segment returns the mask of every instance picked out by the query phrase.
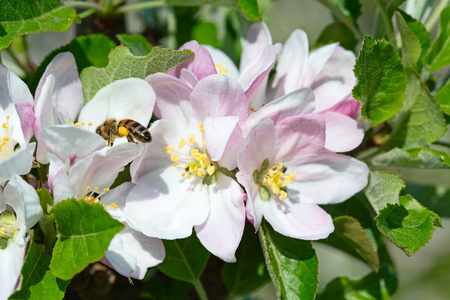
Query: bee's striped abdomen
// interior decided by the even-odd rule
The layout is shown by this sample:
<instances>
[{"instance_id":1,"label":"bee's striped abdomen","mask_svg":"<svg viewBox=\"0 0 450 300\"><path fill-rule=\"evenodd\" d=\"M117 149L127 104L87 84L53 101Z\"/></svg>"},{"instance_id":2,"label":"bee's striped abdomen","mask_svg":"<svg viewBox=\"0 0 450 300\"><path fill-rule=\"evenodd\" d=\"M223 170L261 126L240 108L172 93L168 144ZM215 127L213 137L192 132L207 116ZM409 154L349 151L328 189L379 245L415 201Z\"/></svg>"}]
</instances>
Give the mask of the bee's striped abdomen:
<instances>
[{"instance_id":1,"label":"bee's striped abdomen","mask_svg":"<svg viewBox=\"0 0 450 300\"><path fill-rule=\"evenodd\" d=\"M117 128L124 127L128 130L128 134L125 136L130 136L134 139L142 143L146 143L151 142L152 139L150 133L147 129L146 127L135 121L130 119L126 119L118 122L117 127Z\"/></svg>"}]
</instances>

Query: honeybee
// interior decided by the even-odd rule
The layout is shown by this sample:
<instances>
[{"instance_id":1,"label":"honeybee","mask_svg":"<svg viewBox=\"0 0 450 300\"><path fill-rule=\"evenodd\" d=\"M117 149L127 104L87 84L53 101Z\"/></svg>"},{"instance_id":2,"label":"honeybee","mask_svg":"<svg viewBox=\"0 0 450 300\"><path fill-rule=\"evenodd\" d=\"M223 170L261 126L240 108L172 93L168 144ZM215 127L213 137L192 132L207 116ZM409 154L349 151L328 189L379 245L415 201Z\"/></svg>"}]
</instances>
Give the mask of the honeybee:
<instances>
[{"instance_id":1,"label":"honeybee","mask_svg":"<svg viewBox=\"0 0 450 300\"><path fill-rule=\"evenodd\" d=\"M126 119L118 121L114 119L108 119L101 125L97 126L96 133L98 134L106 140L108 146L112 146L115 139L117 138L126 137L129 142L134 142L138 141L142 143L146 143L151 142L152 138L150 133L145 126L142 125L138 122L130 119Z\"/></svg>"}]
</instances>

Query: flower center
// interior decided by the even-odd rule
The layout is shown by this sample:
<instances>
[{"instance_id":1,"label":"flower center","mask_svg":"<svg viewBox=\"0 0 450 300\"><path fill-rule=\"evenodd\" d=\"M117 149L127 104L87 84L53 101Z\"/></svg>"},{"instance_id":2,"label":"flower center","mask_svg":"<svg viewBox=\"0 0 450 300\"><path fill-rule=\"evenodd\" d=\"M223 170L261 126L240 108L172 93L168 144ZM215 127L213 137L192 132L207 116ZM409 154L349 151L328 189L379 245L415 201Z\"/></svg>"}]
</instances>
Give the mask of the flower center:
<instances>
[{"instance_id":1,"label":"flower center","mask_svg":"<svg viewBox=\"0 0 450 300\"><path fill-rule=\"evenodd\" d=\"M180 176L190 179L194 176L199 177L204 179L204 183L208 184L215 183L210 181L210 179L214 178L217 167L217 163L212 161L206 149L206 143L203 134L203 124L199 125L202 134L202 146L198 145L194 134L191 135L187 142L183 137L180 141L177 150L172 146L165 147L165 151L169 154L171 154L171 158L174 166L179 166L183 167L183 171Z\"/></svg>"},{"instance_id":2,"label":"flower center","mask_svg":"<svg viewBox=\"0 0 450 300\"><path fill-rule=\"evenodd\" d=\"M215 64L216 68L217 68L217 72L221 75L226 75L228 73L228 69L223 68L221 64Z\"/></svg>"},{"instance_id":3,"label":"flower center","mask_svg":"<svg viewBox=\"0 0 450 300\"><path fill-rule=\"evenodd\" d=\"M98 193L99 189L98 187L94 187L92 190L90 186L87 186L86 189L87 194L86 195L84 198L84 201L88 203L97 203L100 201L100 197L110 190L109 188L105 188L100 194ZM117 205L115 203L110 203L112 204L108 205L114 208L117 208ZM106 205L103 205L103 207L106 207Z\"/></svg>"},{"instance_id":4,"label":"flower center","mask_svg":"<svg viewBox=\"0 0 450 300\"><path fill-rule=\"evenodd\" d=\"M13 155L14 153L14 149L17 143L14 143L10 136L9 123L10 116L6 116L6 118L5 122L2 122L0 130L0 161L1 161Z\"/></svg>"},{"instance_id":5,"label":"flower center","mask_svg":"<svg viewBox=\"0 0 450 300\"><path fill-rule=\"evenodd\" d=\"M286 169L281 161L277 166L268 167L268 161L267 159L263 161L261 167L261 171L254 170L253 176L254 182L260 185L259 193L262 200L265 201L269 199L270 195L277 196L279 200L285 200L287 197L287 190L286 185L291 183L296 179L297 173L291 172L285 175Z\"/></svg>"},{"instance_id":6,"label":"flower center","mask_svg":"<svg viewBox=\"0 0 450 300\"><path fill-rule=\"evenodd\" d=\"M12 240L12 242L19 231L20 230L15 228L16 219L13 213L9 211L5 211L0 217L0 249L4 249L8 246L8 241L11 240Z\"/></svg>"}]
</instances>

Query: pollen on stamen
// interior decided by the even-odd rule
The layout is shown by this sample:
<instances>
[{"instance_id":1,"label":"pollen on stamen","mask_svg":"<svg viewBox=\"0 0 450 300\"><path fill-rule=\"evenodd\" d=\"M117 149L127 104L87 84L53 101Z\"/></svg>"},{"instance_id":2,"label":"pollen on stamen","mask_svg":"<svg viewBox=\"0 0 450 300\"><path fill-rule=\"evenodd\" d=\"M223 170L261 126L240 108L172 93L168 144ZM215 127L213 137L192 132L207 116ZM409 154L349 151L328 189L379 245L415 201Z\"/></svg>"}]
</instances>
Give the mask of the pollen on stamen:
<instances>
[{"instance_id":1,"label":"pollen on stamen","mask_svg":"<svg viewBox=\"0 0 450 300\"><path fill-rule=\"evenodd\" d=\"M256 112L256 111L252 106L250 109L251 112Z\"/></svg>"},{"instance_id":2,"label":"pollen on stamen","mask_svg":"<svg viewBox=\"0 0 450 300\"><path fill-rule=\"evenodd\" d=\"M196 143L195 142L195 134L192 134L189 139L189 143L192 144Z\"/></svg>"},{"instance_id":3,"label":"pollen on stamen","mask_svg":"<svg viewBox=\"0 0 450 300\"><path fill-rule=\"evenodd\" d=\"M10 118L10 116L6 116L6 120L9 120Z\"/></svg>"},{"instance_id":4,"label":"pollen on stamen","mask_svg":"<svg viewBox=\"0 0 450 300\"><path fill-rule=\"evenodd\" d=\"M103 192L110 191L110 189L108 188L106 188L102 190L105 191Z\"/></svg>"},{"instance_id":5,"label":"pollen on stamen","mask_svg":"<svg viewBox=\"0 0 450 300\"><path fill-rule=\"evenodd\" d=\"M174 154L173 156L172 154L171 160L175 162L178 161L179 157L179 155L178 154Z\"/></svg>"},{"instance_id":6,"label":"pollen on stamen","mask_svg":"<svg viewBox=\"0 0 450 300\"><path fill-rule=\"evenodd\" d=\"M76 126L78 126L76 127L80 126L80 123L77 122L73 125Z\"/></svg>"},{"instance_id":7,"label":"pollen on stamen","mask_svg":"<svg viewBox=\"0 0 450 300\"><path fill-rule=\"evenodd\" d=\"M2 123L2 127L3 129L7 128L7 124L6 123Z\"/></svg>"},{"instance_id":8,"label":"pollen on stamen","mask_svg":"<svg viewBox=\"0 0 450 300\"><path fill-rule=\"evenodd\" d=\"M175 162L174 161L173 166L175 166L179 165L179 162Z\"/></svg>"},{"instance_id":9,"label":"pollen on stamen","mask_svg":"<svg viewBox=\"0 0 450 300\"><path fill-rule=\"evenodd\" d=\"M199 127L202 133L203 131L204 133L204 126L202 122L200 125L199 123Z\"/></svg>"},{"instance_id":10,"label":"pollen on stamen","mask_svg":"<svg viewBox=\"0 0 450 300\"><path fill-rule=\"evenodd\" d=\"M93 189L97 192L99 188L97 187L96 187Z\"/></svg>"},{"instance_id":11,"label":"pollen on stamen","mask_svg":"<svg viewBox=\"0 0 450 300\"><path fill-rule=\"evenodd\" d=\"M111 203L110 206L114 208L115 208L119 207L114 203Z\"/></svg>"},{"instance_id":12,"label":"pollen on stamen","mask_svg":"<svg viewBox=\"0 0 450 300\"><path fill-rule=\"evenodd\" d=\"M179 146L178 144L178 148L180 148L180 149L184 147L186 145L186 141L183 137L180 141Z\"/></svg>"},{"instance_id":13,"label":"pollen on stamen","mask_svg":"<svg viewBox=\"0 0 450 300\"><path fill-rule=\"evenodd\" d=\"M81 125L84 126L85 124L86 123L82 122Z\"/></svg>"},{"instance_id":14,"label":"pollen on stamen","mask_svg":"<svg viewBox=\"0 0 450 300\"><path fill-rule=\"evenodd\" d=\"M88 191L92 188L89 186L87 186L86 189Z\"/></svg>"},{"instance_id":15,"label":"pollen on stamen","mask_svg":"<svg viewBox=\"0 0 450 300\"><path fill-rule=\"evenodd\" d=\"M186 174L186 172L183 172L181 175L183 178Z\"/></svg>"},{"instance_id":16,"label":"pollen on stamen","mask_svg":"<svg viewBox=\"0 0 450 300\"><path fill-rule=\"evenodd\" d=\"M6 233L6 229L4 227L0 227L0 234L2 234Z\"/></svg>"},{"instance_id":17,"label":"pollen on stamen","mask_svg":"<svg viewBox=\"0 0 450 300\"><path fill-rule=\"evenodd\" d=\"M92 124L94 123L90 122L89 121L88 126L92 126Z\"/></svg>"},{"instance_id":18,"label":"pollen on stamen","mask_svg":"<svg viewBox=\"0 0 450 300\"><path fill-rule=\"evenodd\" d=\"M174 147L172 146L166 146L165 149L166 153L171 154L174 149Z\"/></svg>"}]
</instances>

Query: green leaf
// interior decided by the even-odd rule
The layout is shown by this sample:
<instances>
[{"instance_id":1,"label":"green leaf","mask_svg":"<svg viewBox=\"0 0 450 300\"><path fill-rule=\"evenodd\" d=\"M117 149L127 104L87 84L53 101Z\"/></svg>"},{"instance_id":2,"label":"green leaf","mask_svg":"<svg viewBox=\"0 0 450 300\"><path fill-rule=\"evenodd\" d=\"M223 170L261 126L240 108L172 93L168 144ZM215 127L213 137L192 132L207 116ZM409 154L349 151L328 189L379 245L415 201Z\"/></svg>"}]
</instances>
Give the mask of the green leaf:
<instances>
[{"instance_id":1,"label":"green leaf","mask_svg":"<svg viewBox=\"0 0 450 300\"><path fill-rule=\"evenodd\" d=\"M104 256L111 240L115 235L123 229L124 225L111 217L99 203L87 203L84 201L78 201L74 199L68 199L58 203L52 210L56 223L57 230L59 237L53 251L53 256L51 260L50 269L55 276L66 280L71 278L90 264L99 260Z\"/></svg>"},{"instance_id":2,"label":"green leaf","mask_svg":"<svg viewBox=\"0 0 450 300\"><path fill-rule=\"evenodd\" d=\"M450 199L450 188L445 186L426 186L420 185L408 184L403 193L412 195L415 199L419 199L422 205L433 211L438 212L441 217L450 217L450 201L447 200Z\"/></svg>"},{"instance_id":3,"label":"green leaf","mask_svg":"<svg viewBox=\"0 0 450 300\"><path fill-rule=\"evenodd\" d=\"M317 300L326 300L330 299L337 300L354 300L358 299L371 300L386 300L390 299L397 289L398 283L394 266L385 245L383 241L380 237L376 240L378 251L378 255L380 259L380 268L379 272L372 272L362 278L357 280L353 280L346 277L339 277L330 282L326 287L323 292L317 296Z\"/></svg>"},{"instance_id":4,"label":"green leaf","mask_svg":"<svg viewBox=\"0 0 450 300\"><path fill-rule=\"evenodd\" d=\"M340 22L334 22L329 25L323 30L315 44L313 48L317 48L332 43L339 42L342 47L349 50L354 50L356 45L358 41L355 37L351 31L344 23Z\"/></svg>"},{"instance_id":5,"label":"green leaf","mask_svg":"<svg viewBox=\"0 0 450 300\"><path fill-rule=\"evenodd\" d=\"M141 35L119 34L118 33L117 37L119 41L120 41L122 45L130 48L131 53L137 56L144 56L151 52L152 46L145 38L145 37Z\"/></svg>"},{"instance_id":6,"label":"green leaf","mask_svg":"<svg viewBox=\"0 0 450 300\"><path fill-rule=\"evenodd\" d=\"M119 46L110 52L109 57L109 64L104 68L89 67L83 70L81 74L81 79L83 87L84 98L86 102L90 101L97 92L103 87L117 80L133 77L144 79L149 75L159 72L165 73L192 57L192 53L157 47L153 47L150 53L144 57L131 55L129 48L123 46Z\"/></svg>"},{"instance_id":7,"label":"green leaf","mask_svg":"<svg viewBox=\"0 0 450 300\"><path fill-rule=\"evenodd\" d=\"M220 48L220 42L218 38L217 29L216 24L208 22L201 22L196 24L192 30L192 38L198 42L199 44L203 44L210 45L216 48Z\"/></svg>"},{"instance_id":8,"label":"green leaf","mask_svg":"<svg viewBox=\"0 0 450 300\"><path fill-rule=\"evenodd\" d=\"M46 215L49 214L48 208L54 205L54 201L50 193L47 189L38 189L37 191L39 198L41 207Z\"/></svg>"},{"instance_id":9,"label":"green leaf","mask_svg":"<svg viewBox=\"0 0 450 300\"><path fill-rule=\"evenodd\" d=\"M399 167L410 168L433 169L446 169L450 168L450 157L447 153L427 148L416 148L405 150L394 148L388 152L379 155L372 159L371 163L376 166L384 166Z\"/></svg>"},{"instance_id":10,"label":"green leaf","mask_svg":"<svg viewBox=\"0 0 450 300\"><path fill-rule=\"evenodd\" d=\"M421 80L420 76L413 69L405 68L405 72L408 80L403 106L399 112L394 117L388 121L389 125L393 128L388 144L389 147L410 148L424 147L434 142L444 135L447 129L446 122L441 111L439 106Z\"/></svg>"},{"instance_id":11,"label":"green leaf","mask_svg":"<svg viewBox=\"0 0 450 300\"><path fill-rule=\"evenodd\" d=\"M448 82L445 86L441 88L435 96L435 98L438 104L440 105L441 109L445 114L450 115L450 82Z\"/></svg>"},{"instance_id":12,"label":"green leaf","mask_svg":"<svg viewBox=\"0 0 450 300\"><path fill-rule=\"evenodd\" d=\"M175 279L190 282L194 282L199 278L203 271L209 258L210 254L203 246L195 235L193 233L189 238L173 240L163 240L166 252L166 256L164 260L158 267L163 273Z\"/></svg>"},{"instance_id":13,"label":"green leaf","mask_svg":"<svg viewBox=\"0 0 450 300\"><path fill-rule=\"evenodd\" d=\"M68 44L50 53L44 60L28 83L31 91L33 91L37 88L39 81L47 66L56 55L63 52L71 52L74 56L77 66L79 72L90 66L101 67L107 66L108 62L108 54L116 45L113 41L106 36L101 34L93 34L88 36L80 36L76 38Z\"/></svg>"},{"instance_id":14,"label":"green leaf","mask_svg":"<svg viewBox=\"0 0 450 300\"><path fill-rule=\"evenodd\" d=\"M327 6L334 14L336 9L344 15L350 20L355 22L357 18L361 15L361 5L358 0L319 0L322 4L326 6Z\"/></svg>"},{"instance_id":15,"label":"green leaf","mask_svg":"<svg viewBox=\"0 0 450 300\"><path fill-rule=\"evenodd\" d=\"M368 186L363 190L366 196L374 209L377 213L384 208L388 204L399 204L399 196L400 192L405 186L404 182L399 175L387 172L374 171L370 173Z\"/></svg>"},{"instance_id":16,"label":"green leaf","mask_svg":"<svg viewBox=\"0 0 450 300\"><path fill-rule=\"evenodd\" d=\"M49 266L51 257L42 251L41 246L32 240L29 246L28 252L23 266L21 272L22 279L21 288L10 296L9 299L37 299L35 300L44 299L63 299L66 288L70 281L65 281L54 276L50 271Z\"/></svg>"},{"instance_id":17,"label":"green leaf","mask_svg":"<svg viewBox=\"0 0 450 300\"><path fill-rule=\"evenodd\" d=\"M427 58L430 66L430 72L433 72L437 70L450 64L450 7L446 7L441 13L441 19L440 32L438 38L434 42L431 49L428 54Z\"/></svg>"},{"instance_id":18,"label":"green leaf","mask_svg":"<svg viewBox=\"0 0 450 300\"><path fill-rule=\"evenodd\" d=\"M242 240L236 252L236 256L237 262L230 264L224 264L222 271L222 277L224 282L228 289L230 295L229 298L242 295L248 294L271 280L265 266L263 251L258 251L260 247L258 236L254 231L254 227L247 222Z\"/></svg>"},{"instance_id":19,"label":"green leaf","mask_svg":"<svg viewBox=\"0 0 450 300\"><path fill-rule=\"evenodd\" d=\"M240 11L248 20L252 21L256 21L261 19L258 5L257 0L188 0L190 1L182 0L166 0L166 4L173 6L196 6L211 5L222 6L234 9Z\"/></svg>"},{"instance_id":20,"label":"green leaf","mask_svg":"<svg viewBox=\"0 0 450 300\"><path fill-rule=\"evenodd\" d=\"M400 197L400 203L395 205L389 204L380 213L375 219L379 230L391 240L396 245L402 249L408 256L412 256L418 249L426 245L430 239L435 229L435 225L441 227L441 221L438 215L422 206L419 202L409 195Z\"/></svg>"},{"instance_id":21,"label":"green leaf","mask_svg":"<svg viewBox=\"0 0 450 300\"><path fill-rule=\"evenodd\" d=\"M59 0L46 0L36 1L14 0L2 0L0 3L0 49L7 48L14 37L32 33L48 31L57 31L59 32L66 31L72 23L76 20L77 16L74 9L62 6Z\"/></svg>"},{"instance_id":22,"label":"green leaf","mask_svg":"<svg viewBox=\"0 0 450 300\"><path fill-rule=\"evenodd\" d=\"M403 64L415 69L419 60L420 56L422 52L422 46L418 36L415 35L408 26L401 14L398 11L396 14L396 18L402 41L402 60Z\"/></svg>"},{"instance_id":23,"label":"green leaf","mask_svg":"<svg viewBox=\"0 0 450 300\"><path fill-rule=\"evenodd\" d=\"M354 256L364 261L372 267L377 272L378 272L380 264L378 255L372 243L358 220L352 217L346 216L341 216L333 219L335 230L324 242L345 252L350 253Z\"/></svg>"},{"instance_id":24,"label":"green leaf","mask_svg":"<svg viewBox=\"0 0 450 300\"><path fill-rule=\"evenodd\" d=\"M362 114L366 119L373 122L372 126L377 125L387 120L396 114L402 106L407 81L403 72L403 68L400 57L396 50L391 44L384 40L376 41L369 36L365 36L361 50L354 69L355 75L358 79L358 83L353 90L353 96L359 101L363 103Z\"/></svg>"},{"instance_id":25,"label":"green leaf","mask_svg":"<svg viewBox=\"0 0 450 300\"><path fill-rule=\"evenodd\" d=\"M318 259L310 241L299 240L286 237L276 232L265 222L259 227L260 240L266 261L266 265L275 287L278 299L314 299L316 293L318 288Z\"/></svg>"}]
</instances>

